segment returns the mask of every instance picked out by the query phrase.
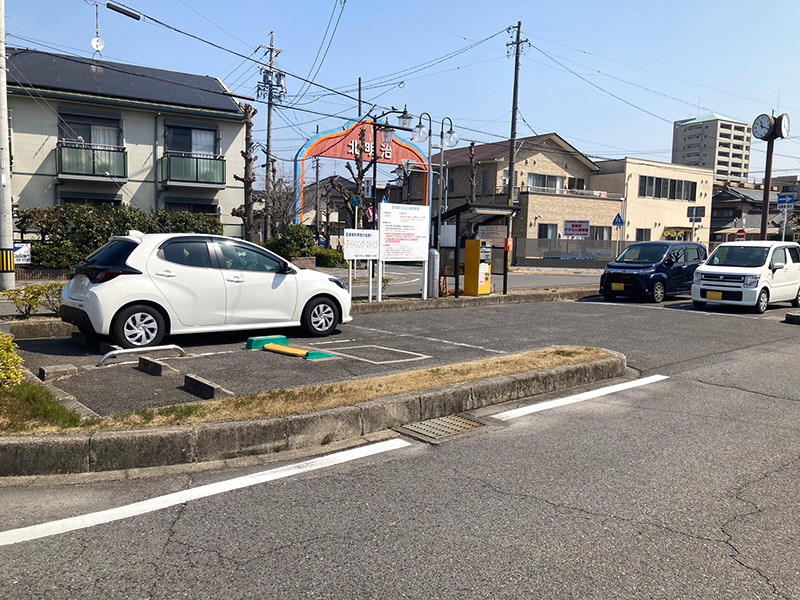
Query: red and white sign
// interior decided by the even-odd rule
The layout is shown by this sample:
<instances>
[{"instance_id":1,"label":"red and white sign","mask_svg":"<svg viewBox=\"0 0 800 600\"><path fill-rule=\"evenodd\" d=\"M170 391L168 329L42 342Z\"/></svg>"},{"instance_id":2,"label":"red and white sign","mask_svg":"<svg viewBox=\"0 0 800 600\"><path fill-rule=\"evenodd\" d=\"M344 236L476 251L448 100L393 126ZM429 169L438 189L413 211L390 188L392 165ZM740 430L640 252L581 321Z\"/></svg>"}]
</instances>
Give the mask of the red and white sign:
<instances>
[{"instance_id":1,"label":"red and white sign","mask_svg":"<svg viewBox=\"0 0 800 600\"><path fill-rule=\"evenodd\" d=\"M590 228L590 221L578 221L564 220L564 230L563 237L570 237L585 238L589 236Z\"/></svg>"},{"instance_id":2,"label":"red and white sign","mask_svg":"<svg viewBox=\"0 0 800 600\"><path fill-rule=\"evenodd\" d=\"M739 229L736 233L736 241L742 241L746 240L746 231L743 229Z\"/></svg>"},{"instance_id":3,"label":"red and white sign","mask_svg":"<svg viewBox=\"0 0 800 600\"><path fill-rule=\"evenodd\" d=\"M380 241L380 261L426 261L428 256L430 223L428 207L416 205L405 205L385 203L379 203Z\"/></svg>"}]
</instances>

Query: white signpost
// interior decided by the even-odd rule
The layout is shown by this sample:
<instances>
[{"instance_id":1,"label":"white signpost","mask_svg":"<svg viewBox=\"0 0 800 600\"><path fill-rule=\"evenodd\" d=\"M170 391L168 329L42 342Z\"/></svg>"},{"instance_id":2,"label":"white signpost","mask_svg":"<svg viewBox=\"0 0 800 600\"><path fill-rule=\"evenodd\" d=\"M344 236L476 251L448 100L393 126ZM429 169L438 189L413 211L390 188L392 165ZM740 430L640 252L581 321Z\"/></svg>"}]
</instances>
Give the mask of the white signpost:
<instances>
[{"instance_id":1,"label":"white signpost","mask_svg":"<svg viewBox=\"0 0 800 600\"><path fill-rule=\"evenodd\" d=\"M372 302L372 260L378 260L379 256L379 231L370 229L344 229L344 257L348 262L348 289L352 290L352 285L354 265L354 261L361 260L368 260L369 284L369 301Z\"/></svg>"},{"instance_id":2,"label":"white signpost","mask_svg":"<svg viewBox=\"0 0 800 600\"><path fill-rule=\"evenodd\" d=\"M788 213L790 210L794 211L794 204L795 196L792 194L782 194L778 196L778 209L783 211L782 241L785 240L786 228L788 217Z\"/></svg>"},{"instance_id":3,"label":"white signpost","mask_svg":"<svg viewBox=\"0 0 800 600\"><path fill-rule=\"evenodd\" d=\"M414 262L423 261L423 285L422 298L426 299L427 277L427 265L429 246L430 216L428 207L414 205L379 203L379 243L378 286L377 299L379 303L382 299L383 264L387 261Z\"/></svg>"}]
</instances>

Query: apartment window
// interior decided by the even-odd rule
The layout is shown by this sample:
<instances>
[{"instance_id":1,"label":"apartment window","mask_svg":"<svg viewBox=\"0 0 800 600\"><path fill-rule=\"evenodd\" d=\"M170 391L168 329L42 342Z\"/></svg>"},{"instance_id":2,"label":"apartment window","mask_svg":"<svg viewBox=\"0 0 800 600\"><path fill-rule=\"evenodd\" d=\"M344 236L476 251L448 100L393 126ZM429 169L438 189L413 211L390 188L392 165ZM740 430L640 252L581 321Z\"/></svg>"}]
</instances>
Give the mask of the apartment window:
<instances>
[{"instance_id":1,"label":"apartment window","mask_svg":"<svg viewBox=\"0 0 800 600\"><path fill-rule=\"evenodd\" d=\"M483 170L481 173L481 186L482 194L486 194L494 192L494 187L490 181L490 170Z\"/></svg>"},{"instance_id":2,"label":"apartment window","mask_svg":"<svg viewBox=\"0 0 800 600\"><path fill-rule=\"evenodd\" d=\"M636 229L636 241L650 241L651 237L651 229Z\"/></svg>"},{"instance_id":3,"label":"apartment window","mask_svg":"<svg viewBox=\"0 0 800 600\"><path fill-rule=\"evenodd\" d=\"M723 152L721 151L717 154L721 157L727 157L730 155L729 152Z\"/></svg>"},{"instance_id":4,"label":"apartment window","mask_svg":"<svg viewBox=\"0 0 800 600\"><path fill-rule=\"evenodd\" d=\"M557 234L558 226L555 224L544 224L540 223L538 226L538 232L537 237L540 239L557 239Z\"/></svg>"},{"instance_id":5,"label":"apartment window","mask_svg":"<svg viewBox=\"0 0 800 600\"><path fill-rule=\"evenodd\" d=\"M720 148L731 148L730 143L722 142L720 142L719 145Z\"/></svg>"},{"instance_id":6,"label":"apartment window","mask_svg":"<svg viewBox=\"0 0 800 600\"><path fill-rule=\"evenodd\" d=\"M640 176L639 185L639 197L646 197L676 200L688 200L692 201L696 200L697 188L697 183L693 181L676 180L665 178L659 178Z\"/></svg>"},{"instance_id":7,"label":"apartment window","mask_svg":"<svg viewBox=\"0 0 800 600\"><path fill-rule=\"evenodd\" d=\"M720 126L721 129L725 129L730 130L732 126L728 123L721 123Z\"/></svg>"},{"instance_id":8,"label":"apartment window","mask_svg":"<svg viewBox=\"0 0 800 600\"><path fill-rule=\"evenodd\" d=\"M720 137L726 139L730 139L731 137L731 135L727 133L720 133Z\"/></svg>"},{"instance_id":9,"label":"apartment window","mask_svg":"<svg viewBox=\"0 0 800 600\"><path fill-rule=\"evenodd\" d=\"M743 149L743 145L741 144L733 144L733 149L737 150L741 150Z\"/></svg>"},{"instance_id":10,"label":"apartment window","mask_svg":"<svg viewBox=\"0 0 800 600\"><path fill-rule=\"evenodd\" d=\"M729 161L727 161L719 160L717 164L720 166L729 166Z\"/></svg>"},{"instance_id":11,"label":"apartment window","mask_svg":"<svg viewBox=\"0 0 800 600\"><path fill-rule=\"evenodd\" d=\"M165 135L165 147L167 151L213 156L218 156L218 138L216 130L204 129L181 126L167 125Z\"/></svg>"},{"instance_id":12,"label":"apartment window","mask_svg":"<svg viewBox=\"0 0 800 600\"><path fill-rule=\"evenodd\" d=\"M744 140L744 137L741 135L734 135L733 139L735 140L742 141Z\"/></svg>"},{"instance_id":13,"label":"apartment window","mask_svg":"<svg viewBox=\"0 0 800 600\"><path fill-rule=\"evenodd\" d=\"M93 146L116 147L120 145L121 128L119 119L66 114L61 114L59 118L60 138L64 140L88 144Z\"/></svg>"},{"instance_id":14,"label":"apartment window","mask_svg":"<svg viewBox=\"0 0 800 600\"><path fill-rule=\"evenodd\" d=\"M742 132L746 130L745 129L744 126L735 126L734 129L736 131Z\"/></svg>"},{"instance_id":15,"label":"apartment window","mask_svg":"<svg viewBox=\"0 0 800 600\"><path fill-rule=\"evenodd\" d=\"M607 241L611 241L611 227L597 226L590 226L589 235L589 239L596 240Z\"/></svg>"},{"instance_id":16,"label":"apartment window","mask_svg":"<svg viewBox=\"0 0 800 600\"><path fill-rule=\"evenodd\" d=\"M533 187L546 188L556 190L560 190L563 188L564 178L559 176L546 175L532 174L528 174L528 186Z\"/></svg>"},{"instance_id":17,"label":"apartment window","mask_svg":"<svg viewBox=\"0 0 800 600\"><path fill-rule=\"evenodd\" d=\"M582 178L575 178L569 177L567 185L569 189L585 190L585 180Z\"/></svg>"}]
</instances>

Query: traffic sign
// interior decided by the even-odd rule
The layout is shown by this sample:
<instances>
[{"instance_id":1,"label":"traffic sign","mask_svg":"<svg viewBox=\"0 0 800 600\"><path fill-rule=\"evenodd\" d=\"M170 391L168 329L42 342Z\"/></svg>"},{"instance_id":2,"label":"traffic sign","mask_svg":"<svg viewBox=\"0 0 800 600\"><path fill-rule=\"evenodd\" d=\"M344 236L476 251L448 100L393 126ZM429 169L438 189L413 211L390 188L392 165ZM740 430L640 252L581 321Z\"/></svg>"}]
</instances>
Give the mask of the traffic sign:
<instances>
[{"instance_id":1,"label":"traffic sign","mask_svg":"<svg viewBox=\"0 0 800 600\"><path fill-rule=\"evenodd\" d=\"M357 195L351 197L350 201L352 206L354 207L358 207L361 205L362 201L362 197Z\"/></svg>"},{"instance_id":2,"label":"traffic sign","mask_svg":"<svg viewBox=\"0 0 800 600\"><path fill-rule=\"evenodd\" d=\"M375 210L372 206L367 209L366 217L367 215L367 220L371 222L374 220L375 214Z\"/></svg>"},{"instance_id":3,"label":"traffic sign","mask_svg":"<svg viewBox=\"0 0 800 600\"><path fill-rule=\"evenodd\" d=\"M794 208L794 202L795 198L793 194L782 194L778 196L778 206L777 206L779 210L790 210Z\"/></svg>"},{"instance_id":4,"label":"traffic sign","mask_svg":"<svg viewBox=\"0 0 800 600\"><path fill-rule=\"evenodd\" d=\"M687 217L691 218L693 217L700 218L705 216L705 206L688 206L687 209Z\"/></svg>"},{"instance_id":5,"label":"traffic sign","mask_svg":"<svg viewBox=\"0 0 800 600\"><path fill-rule=\"evenodd\" d=\"M745 229L739 229L736 233L736 241L744 241L746 238L746 233Z\"/></svg>"},{"instance_id":6,"label":"traffic sign","mask_svg":"<svg viewBox=\"0 0 800 600\"><path fill-rule=\"evenodd\" d=\"M623 220L620 214L618 213L614 219L612 223L612 226L617 227L622 227L623 225Z\"/></svg>"}]
</instances>

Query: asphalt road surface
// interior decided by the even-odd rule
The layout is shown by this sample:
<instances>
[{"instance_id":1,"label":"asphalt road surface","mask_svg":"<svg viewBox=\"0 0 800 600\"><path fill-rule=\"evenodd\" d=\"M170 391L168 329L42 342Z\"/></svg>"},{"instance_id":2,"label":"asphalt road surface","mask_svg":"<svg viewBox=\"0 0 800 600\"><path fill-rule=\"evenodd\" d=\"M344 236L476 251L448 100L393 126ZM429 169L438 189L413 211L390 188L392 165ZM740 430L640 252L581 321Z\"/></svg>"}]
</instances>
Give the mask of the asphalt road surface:
<instances>
[{"instance_id":1,"label":"asphalt road surface","mask_svg":"<svg viewBox=\"0 0 800 600\"><path fill-rule=\"evenodd\" d=\"M0 597L7 598L667 598L798 598L800 559L797 485L800 450L800 380L796 371L798 328L779 321L786 308L772 308L763 317L724 310L695 312L681 299L661 306L637 302L565 302L361 316L341 333L363 344L378 339L429 352L442 363L464 354L498 354L557 344L580 344L620 350L641 373L644 386L602 391L509 414L504 406L481 411L490 424L432 446L402 437L318 458L280 455L263 464L195 471L154 470L119 481L104 475L0 481ZM327 363L343 369L354 368L345 358Z\"/></svg>"}]
</instances>

